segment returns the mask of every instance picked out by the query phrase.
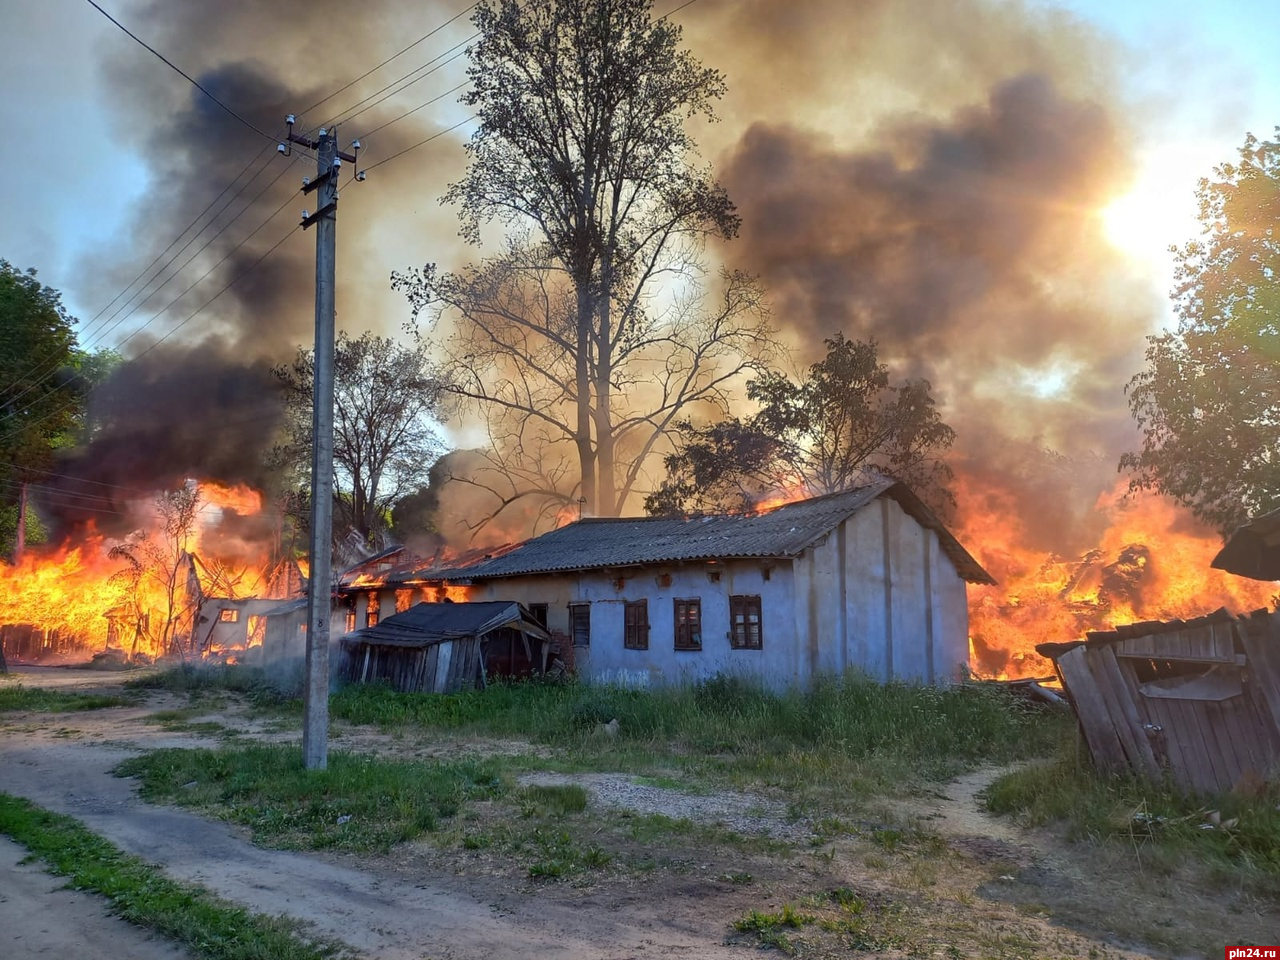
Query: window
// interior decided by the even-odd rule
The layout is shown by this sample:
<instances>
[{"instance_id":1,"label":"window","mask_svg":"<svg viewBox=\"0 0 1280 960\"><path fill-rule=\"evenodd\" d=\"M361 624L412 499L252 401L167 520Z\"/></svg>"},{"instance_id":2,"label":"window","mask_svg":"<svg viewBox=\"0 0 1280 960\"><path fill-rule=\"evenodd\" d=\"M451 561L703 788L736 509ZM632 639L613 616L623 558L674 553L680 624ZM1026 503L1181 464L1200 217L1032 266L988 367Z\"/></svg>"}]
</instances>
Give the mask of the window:
<instances>
[{"instance_id":1,"label":"window","mask_svg":"<svg viewBox=\"0 0 1280 960\"><path fill-rule=\"evenodd\" d=\"M624 602L624 645L625 649L647 650L649 646L649 625L647 611L647 600Z\"/></svg>"},{"instance_id":2,"label":"window","mask_svg":"<svg viewBox=\"0 0 1280 960\"><path fill-rule=\"evenodd\" d=\"M674 604L674 646L676 650L700 651L702 647L701 634L700 599L675 599Z\"/></svg>"},{"instance_id":3,"label":"window","mask_svg":"<svg viewBox=\"0 0 1280 960\"><path fill-rule=\"evenodd\" d=\"M239 610L235 609L221 609L219 617L220 622L229 623L234 623L239 621Z\"/></svg>"},{"instance_id":4,"label":"window","mask_svg":"<svg viewBox=\"0 0 1280 960\"><path fill-rule=\"evenodd\" d=\"M547 627L548 609L548 604L543 603L528 604L528 609L533 621L545 629Z\"/></svg>"},{"instance_id":5,"label":"window","mask_svg":"<svg viewBox=\"0 0 1280 960\"><path fill-rule=\"evenodd\" d=\"M573 646L588 646L590 642L590 603L576 603L569 605L570 621L570 628Z\"/></svg>"},{"instance_id":6,"label":"window","mask_svg":"<svg viewBox=\"0 0 1280 960\"><path fill-rule=\"evenodd\" d=\"M348 633L353 632L356 628L356 613L354 607L346 609L345 618L345 629Z\"/></svg>"},{"instance_id":7,"label":"window","mask_svg":"<svg viewBox=\"0 0 1280 960\"><path fill-rule=\"evenodd\" d=\"M762 632L761 597L756 594L746 596L730 596L730 636L732 649L762 650Z\"/></svg>"},{"instance_id":8,"label":"window","mask_svg":"<svg viewBox=\"0 0 1280 960\"><path fill-rule=\"evenodd\" d=\"M366 620L365 627L373 627L378 624L380 617L380 596L376 593L369 593L367 597Z\"/></svg>"}]
</instances>

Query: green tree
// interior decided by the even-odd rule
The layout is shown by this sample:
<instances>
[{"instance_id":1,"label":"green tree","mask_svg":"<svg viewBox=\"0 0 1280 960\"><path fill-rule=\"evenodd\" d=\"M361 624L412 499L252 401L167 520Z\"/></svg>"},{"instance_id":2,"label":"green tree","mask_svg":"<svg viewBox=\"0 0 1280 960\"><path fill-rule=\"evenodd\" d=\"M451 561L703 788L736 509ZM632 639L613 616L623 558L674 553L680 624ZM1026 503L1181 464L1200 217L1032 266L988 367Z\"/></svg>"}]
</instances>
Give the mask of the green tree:
<instances>
[{"instance_id":1,"label":"green tree","mask_svg":"<svg viewBox=\"0 0 1280 960\"><path fill-rule=\"evenodd\" d=\"M0 533L6 539L5 550L20 550L27 526L18 522L20 511L17 505L25 499L26 485L46 477L56 449L70 443L82 415L86 382L79 370L90 357L77 349L73 318L67 313L57 291L38 282L35 270L22 271L0 259L0 503L9 508L4 513L13 520Z\"/></svg>"},{"instance_id":2,"label":"green tree","mask_svg":"<svg viewBox=\"0 0 1280 960\"><path fill-rule=\"evenodd\" d=\"M614 402L619 392L617 363L650 305L651 285L687 253L687 246L708 236L733 237L740 224L732 203L706 167L693 165L696 148L684 125L692 116L712 117L712 103L724 93L723 77L680 48L680 27L668 19L652 20L650 0L549 0L539 3L482 0L472 18L482 37L469 49L472 89L462 99L480 118L480 127L467 146L469 164L465 177L451 187L444 200L459 204L465 238L478 243L481 226L494 219L534 233L538 262L559 271L567 283L568 303L549 326L572 370L567 383L581 491L588 512L615 514L621 509ZM412 300L415 277L406 278Z\"/></svg>"},{"instance_id":3,"label":"green tree","mask_svg":"<svg viewBox=\"0 0 1280 960\"><path fill-rule=\"evenodd\" d=\"M335 538L345 539L345 531L352 531L367 546L389 525L391 508L401 497L426 483L431 465L446 448L438 427L446 386L429 359L427 346L419 340L408 346L368 332L353 340L344 331L337 336L335 359L334 465L335 471ZM294 488L309 488L314 374L314 352L300 348L294 361L272 370L284 389L286 401L286 438L279 454ZM307 499L301 496L297 501L305 506Z\"/></svg>"},{"instance_id":4,"label":"green tree","mask_svg":"<svg viewBox=\"0 0 1280 960\"><path fill-rule=\"evenodd\" d=\"M1215 167L1215 177L1200 180L1197 190L1202 237L1177 249L1176 286L1171 294L1178 320L1176 328L1147 338L1146 366L1127 386L1130 409L1142 433L1141 450L1123 455L1120 469L1131 471L1130 490L1155 490L1190 508L1197 517L1227 534L1251 515L1280 507L1280 230L1280 143L1247 136L1237 162Z\"/></svg>"},{"instance_id":5,"label":"green tree","mask_svg":"<svg viewBox=\"0 0 1280 960\"><path fill-rule=\"evenodd\" d=\"M665 458L667 477L645 503L650 514L674 515L749 508L770 491L800 487L811 496L847 490L874 475L888 475L908 483L926 502L945 515L955 504L947 485L953 474L941 458L954 442L955 431L942 420L927 380L908 380L893 386L887 366L879 362L876 343L850 340L840 334L825 341L828 355L810 367L807 378L798 383L775 371L756 378L748 386L748 397L760 405L757 414L747 419L730 419L701 428L684 421L677 450Z\"/></svg>"}]
</instances>

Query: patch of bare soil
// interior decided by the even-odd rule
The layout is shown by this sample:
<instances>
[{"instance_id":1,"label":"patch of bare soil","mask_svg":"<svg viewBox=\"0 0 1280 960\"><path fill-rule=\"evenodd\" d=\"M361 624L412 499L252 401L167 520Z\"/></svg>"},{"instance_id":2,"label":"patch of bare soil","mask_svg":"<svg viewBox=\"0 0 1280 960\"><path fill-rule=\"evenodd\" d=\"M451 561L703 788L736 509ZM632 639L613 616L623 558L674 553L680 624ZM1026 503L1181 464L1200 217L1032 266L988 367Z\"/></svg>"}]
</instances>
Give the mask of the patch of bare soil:
<instances>
[{"instance_id":1,"label":"patch of bare soil","mask_svg":"<svg viewBox=\"0 0 1280 960\"><path fill-rule=\"evenodd\" d=\"M168 942L110 914L102 898L66 889L64 878L55 877L32 863L24 863L26 849L0 836L0 955L7 960L103 960L188 960L189 954Z\"/></svg>"},{"instance_id":2,"label":"patch of bare soil","mask_svg":"<svg viewBox=\"0 0 1280 960\"><path fill-rule=\"evenodd\" d=\"M1217 954L1228 943L1270 943L1280 937L1280 904L1266 903L1237 890L1214 888L1187 865L1173 869L1153 869L1140 848L1125 850L1116 845L1083 841L1072 844L1052 830L1023 830L1009 820L988 814L980 800L981 791L1010 768L987 768L971 772L947 785L931 801L907 808L925 827L940 834L967 869L968 882L979 881L972 892L985 900L1013 907L1019 915L1117 947L1139 944L1152 956L1195 957Z\"/></svg>"},{"instance_id":3,"label":"patch of bare soil","mask_svg":"<svg viewBox=\"0 0 1280 960\"><path fill-rule=\"evenodd\" d=\"M221 730L263 740L296 740L298 732L277 720L256 718L233 698L212 699L208 711L187 710L187 699L156 693L145 704L76 714L0 716L0 788L77 817L121 847L258 912L287 914L373 958L544 958L607 960L671 956L709 958L757 956L761 938L732 928L749 911L776 912L789 903L812 916L806 927L786 931L787 943L802 956L1097 958L1179 957L1215 954L1226 942L1271 942L1280 930L1275 907L1196 888L1177 876L1152 876L1109 848L1066 844L1049 832L1030 832L984 813L977 795L1000 771L981 770L942 787L936 796L882 810L876 820L922 828L813 836L810 824L790 822L778 802L741 793L696 794L617 774L537 775L522 782L581 783L592 797L587 813L563 822L581 845L598 844L613 856L608 867L551 880L530 878L527 860L499 847L464 849L463 836L502 825L511 810L477 803L442 834L398 846L385 856L329 856L259 849L233 827L138 800L132 783L109 774L118 761L138 751L164 746L217 746ZM332 748L403 758L449 758L464 754L498 756L544 750L525 744L453 736L429 737L334 725ZM706 841L706 834L631 830L635 814L655 813L757 838L737 844ZM190 726L147 723L150 712L181 709ZM86 677L87 690L118 683L117 676ZM853 896L861 913L832 903Z\"/></svg>"}]
</instances>

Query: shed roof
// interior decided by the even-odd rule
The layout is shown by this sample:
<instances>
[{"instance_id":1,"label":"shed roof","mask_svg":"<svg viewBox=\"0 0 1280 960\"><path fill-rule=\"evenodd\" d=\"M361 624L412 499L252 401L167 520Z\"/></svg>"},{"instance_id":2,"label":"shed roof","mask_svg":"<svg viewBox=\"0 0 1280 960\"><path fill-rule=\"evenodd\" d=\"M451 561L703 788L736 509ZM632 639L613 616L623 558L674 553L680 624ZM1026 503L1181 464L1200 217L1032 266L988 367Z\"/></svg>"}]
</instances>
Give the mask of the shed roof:
<instances>
[{"instance_id":1,"label":"shed roof","mask_svg":"<svg viewBox=\"0 0 1280 960\"><path fill-rule=\"evenodd\" d=\"M360 629L344 636L344 643L365 642L380 645L425 645L466 637L478 637L503 627L512 627L544 640L549 640L550 636L517 601L487 601L483 602L421 602L405 611L386 618L374 626Z\"/></svg>"},{"instance_id":2,"label":"shed roof","mask_svg":"<svg viewBox=\"0 0 1280 960\"><path fill-rule=\"evenodd\" d=\"M690 518L586 518L534 539L505 554L442 574L441 580L477 580L544 573L639 566L654 563L724 559L794 558L837 527L840 523L881 496L892 498L924 528L936 531L941 547L963 578L970 582L990 584L996 582L906 485L887 479L852 490L798 501L758 515L729 514Z\"/></svg>"},{"instance_id":3,"label":"shed roof","mask_svg":"<svg viewBox=\"0 0 1280 960\"><path fill-rule=\"evenodd\" d=\"M1268 581L1280 580L1280 509L1250 520L1233 533L1211 563L1212 567L1253 579Z\"/></svg>"}]
</instances>

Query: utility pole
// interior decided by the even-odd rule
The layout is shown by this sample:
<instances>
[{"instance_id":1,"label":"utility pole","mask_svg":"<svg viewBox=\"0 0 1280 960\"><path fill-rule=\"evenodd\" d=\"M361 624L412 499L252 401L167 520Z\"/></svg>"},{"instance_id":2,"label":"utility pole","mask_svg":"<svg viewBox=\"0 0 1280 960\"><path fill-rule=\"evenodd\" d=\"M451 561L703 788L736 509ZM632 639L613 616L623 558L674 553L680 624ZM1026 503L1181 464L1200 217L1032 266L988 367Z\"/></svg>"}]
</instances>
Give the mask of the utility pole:
<instances>
[{"instance_id":1,"label":"utility pole","mask_svg":"<svg viewBox=\"0 0 1280 960\"><path fill-rule=\"evenodd\" d=\"M327 765L330 621L332 610L332 534L336 235L338 184L343 159L355 164L357 157L338 150L336 128L320 128L317 140L293 133L294 116L288 116L288 140L317 152L317 177L312 180L303 179L303 194L318 191L318 206L314 213L303 211L301 226L305 229L316 225L316 273L310 540L302 760L306 769L324 769ZM281 143L278 151L288 157L292 149ZM352 149L360 149L357 140Z\"/></svg>"}]
</instances>

